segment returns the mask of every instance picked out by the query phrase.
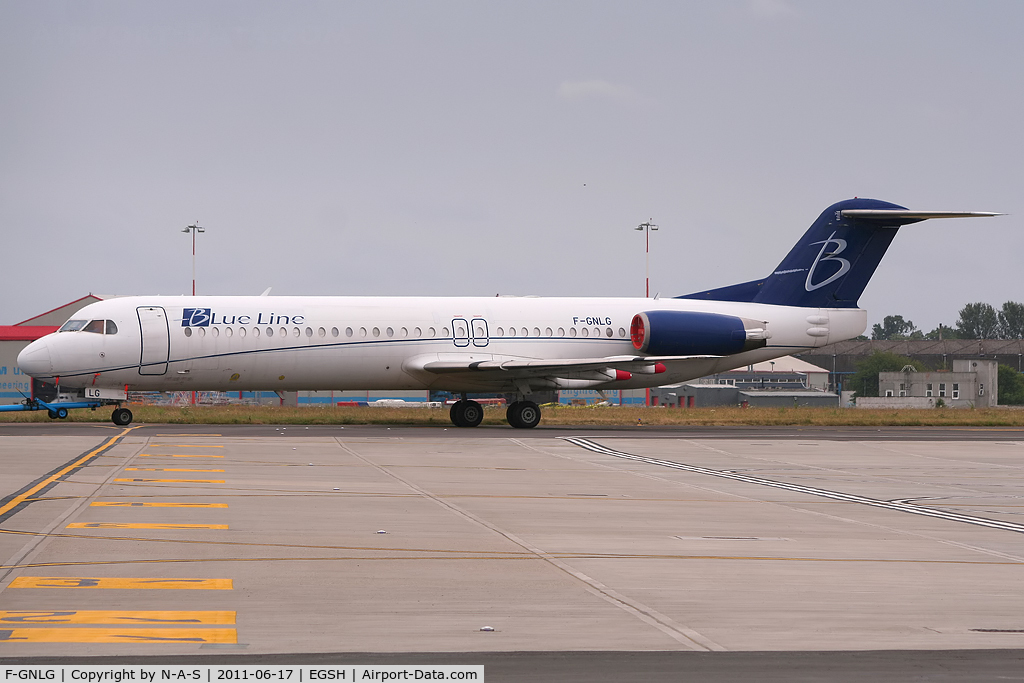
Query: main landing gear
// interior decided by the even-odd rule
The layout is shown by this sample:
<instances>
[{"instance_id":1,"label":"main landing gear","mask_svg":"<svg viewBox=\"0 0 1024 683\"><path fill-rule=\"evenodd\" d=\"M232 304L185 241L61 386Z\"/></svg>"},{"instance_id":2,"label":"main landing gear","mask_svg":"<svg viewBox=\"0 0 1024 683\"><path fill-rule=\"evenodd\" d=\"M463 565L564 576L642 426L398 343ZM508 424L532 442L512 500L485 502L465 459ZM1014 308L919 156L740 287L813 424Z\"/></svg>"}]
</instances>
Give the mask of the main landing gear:
<instances>
[{"instance_id":1,"label":"main landing gear","mask_svg":"<svg viewBox=\"0 0 1024 683\"><path fill-rule=\"evenodd\" d=\"M518 400L508 406L506 416L508 423L515 428L532 428L537 426L541 418L541 411L538 405L532 401ZM458 427L477 427L483 419L483 408L479 403L464 398L452 405L450 412L450 418L453 424Z\"/></svg>"},{"instance_id":2,"label":"main landing gear","mask_svg":"<svg viewBox=\"0 0 1024 683\"><path fill-rule=\"evenodd\" d=\"M521 400L514 402L508 406L506 416L508 423L515 428L531 428L535 427L539 424L541 417L541 411L538 405L532 401Z\"/></svg>"},{"instance_id":3,"label":"main landing gear","mask_svg":"<svg viewBox=\"0 0 1024 683\"><path fill-rule=\"evenodd\" d=\"M453 404L450 411L450 418L454 425L458 427L475 427L479 425L483 418L483 408L479 403L469 400L463 399Z\"/></svg>"},{"instance_id":4,"label":"main landing gear","mask_svg":"<svg viewBox=\"0 0 1024 683\"><path fill-rule=\"evenodd\" d=\"M118 426L127 426L132 422L133 416L131 411L126 408L117 408L112 412L111 419L113 423Z\"/></svg>"}]
</instances>

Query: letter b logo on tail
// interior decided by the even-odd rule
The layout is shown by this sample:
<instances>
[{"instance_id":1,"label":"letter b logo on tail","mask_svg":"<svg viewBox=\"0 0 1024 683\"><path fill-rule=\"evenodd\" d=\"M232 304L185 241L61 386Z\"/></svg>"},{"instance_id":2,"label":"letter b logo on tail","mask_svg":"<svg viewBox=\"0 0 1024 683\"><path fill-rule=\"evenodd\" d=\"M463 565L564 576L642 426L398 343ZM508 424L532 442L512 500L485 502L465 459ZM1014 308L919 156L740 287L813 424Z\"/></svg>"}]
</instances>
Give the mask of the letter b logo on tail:
<instances>
[{"instance_id":1,"label":"letter b logo on tail","mask_svg":"<svg viewBox=\"0 0 1024 683\"><path fill-rule=\"evenodd\" d=\"M836 257L847 249L847 240L836 238L834 230L828 239L810 244L822 244L821 250L809 270L805 283L805 291L810 292L816 290L833 282L850 271L851 265L847 259ZM839 270L823 281L814 284L815 271L819 264L827 261L834 261L840 264ZM837 246L834 250L826 254L831 243Z\"/></svg>"}]
</instances>

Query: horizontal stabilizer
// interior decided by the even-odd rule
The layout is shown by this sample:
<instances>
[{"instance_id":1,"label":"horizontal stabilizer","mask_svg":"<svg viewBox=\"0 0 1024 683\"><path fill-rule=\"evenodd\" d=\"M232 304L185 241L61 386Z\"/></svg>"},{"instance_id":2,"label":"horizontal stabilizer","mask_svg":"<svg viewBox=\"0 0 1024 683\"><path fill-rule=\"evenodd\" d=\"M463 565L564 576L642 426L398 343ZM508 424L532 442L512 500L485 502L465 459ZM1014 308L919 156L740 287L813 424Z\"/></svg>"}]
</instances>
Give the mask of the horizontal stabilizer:
<instances>
[{"instance_id":1,"label":"horizontal stabilizer","mask_svg":"<svg viewBox=\"0 0 1024 683\"><path fill-rule=\"evenodd\" d=\"M902 209L846 209L841 212L844 217L887 222L894 224L903 224L937 218L988 217L1004 215L1000 213L988 212L942 211L917 211Z\"/></svg>"}]
</instances>

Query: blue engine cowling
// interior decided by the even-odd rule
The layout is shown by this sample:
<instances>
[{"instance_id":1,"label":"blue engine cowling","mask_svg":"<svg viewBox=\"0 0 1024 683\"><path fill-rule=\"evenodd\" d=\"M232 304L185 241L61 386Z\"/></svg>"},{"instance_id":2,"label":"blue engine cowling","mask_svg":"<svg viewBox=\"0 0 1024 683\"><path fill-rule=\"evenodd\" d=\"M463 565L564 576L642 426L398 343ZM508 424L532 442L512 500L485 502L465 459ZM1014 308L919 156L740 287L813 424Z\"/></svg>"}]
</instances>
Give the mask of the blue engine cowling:
<instances>
[{"instance_id":1,"label":"blue engine cowling","mask_svg":"<svg viewBox=\"0 0 1024 683\"><path fill-rule=\"evenodd\" d=\"M659 310L639 313L632 320L630 334L634 347L639 351L652 356L701 355L725 356L764 347L769 336L762 322L722 314L686 311Z\"/></svg>"}]
</instances>

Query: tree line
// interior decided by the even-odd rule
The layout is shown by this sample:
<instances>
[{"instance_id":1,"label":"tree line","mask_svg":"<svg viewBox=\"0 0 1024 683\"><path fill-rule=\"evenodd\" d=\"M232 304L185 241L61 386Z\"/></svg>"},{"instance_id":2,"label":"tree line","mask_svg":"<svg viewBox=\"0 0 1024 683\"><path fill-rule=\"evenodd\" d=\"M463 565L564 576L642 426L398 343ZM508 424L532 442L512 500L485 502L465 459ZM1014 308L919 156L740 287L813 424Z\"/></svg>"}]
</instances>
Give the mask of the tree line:
<instances>
[{"instance_id":1,"label":"tree line","mask_svg":"<svg viewBox=\"0 0 1024 683\"><path fill-rule=\"evenodd\" d=\"M1024 339L1024 303L1006 301L998 311L992 305L982 302L968 304L961 309L955 326L951 327L941 323L934 329L927 333L917 328L912 321L906 319L901 315L892 315L884 317L882 323L873 324L871 340L933 340L956 339Z\"/></svg>"}]
</instances>

